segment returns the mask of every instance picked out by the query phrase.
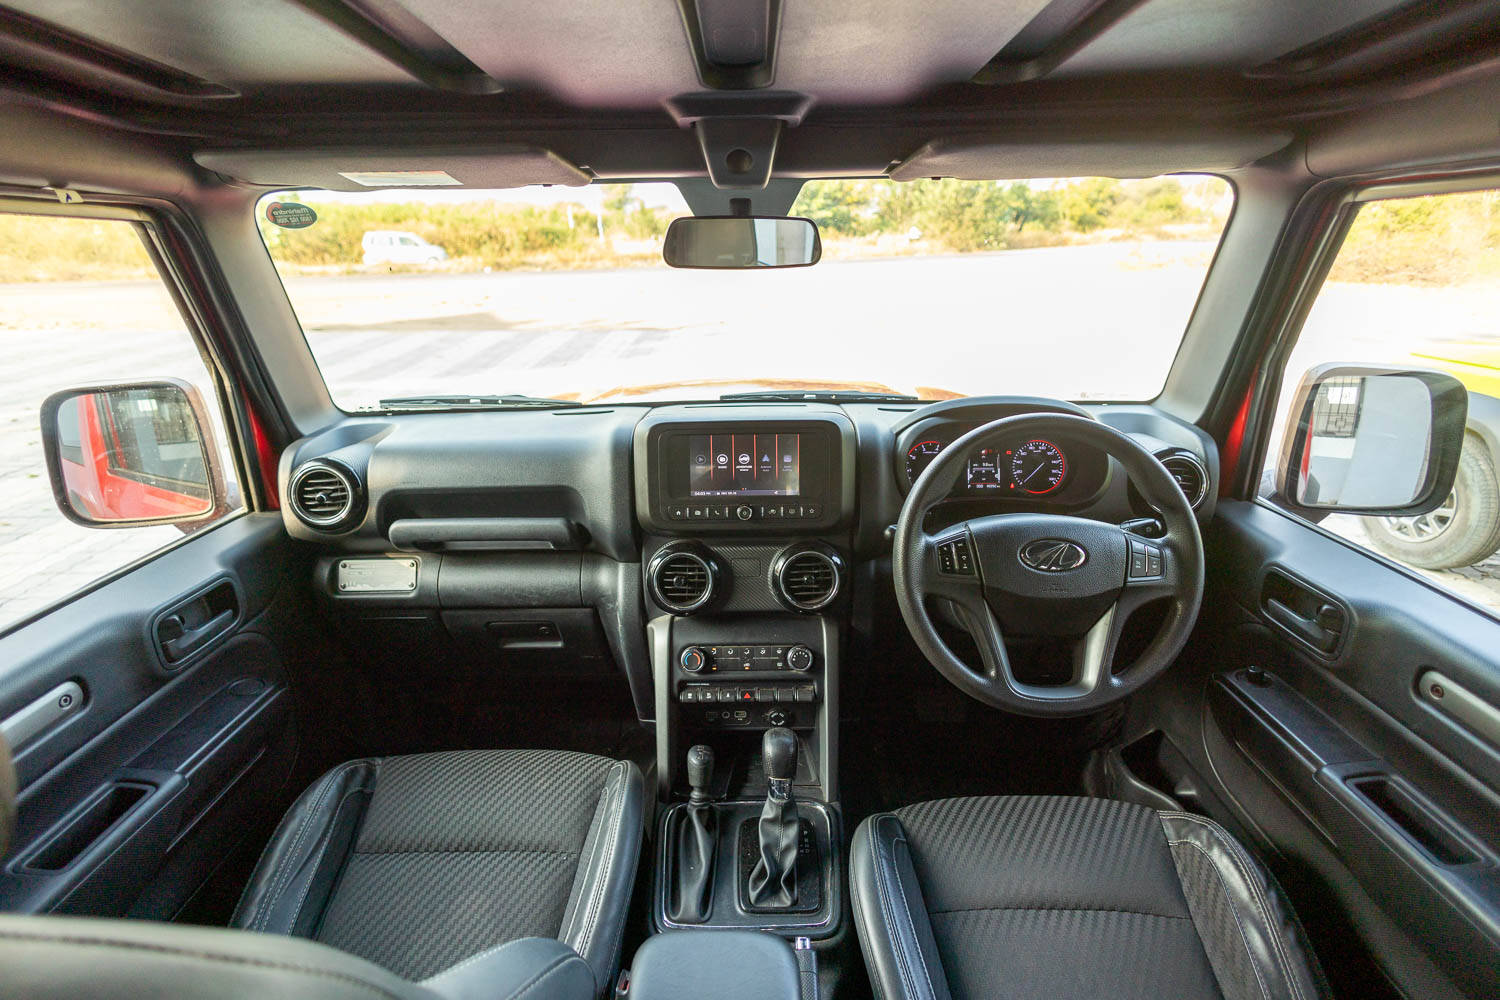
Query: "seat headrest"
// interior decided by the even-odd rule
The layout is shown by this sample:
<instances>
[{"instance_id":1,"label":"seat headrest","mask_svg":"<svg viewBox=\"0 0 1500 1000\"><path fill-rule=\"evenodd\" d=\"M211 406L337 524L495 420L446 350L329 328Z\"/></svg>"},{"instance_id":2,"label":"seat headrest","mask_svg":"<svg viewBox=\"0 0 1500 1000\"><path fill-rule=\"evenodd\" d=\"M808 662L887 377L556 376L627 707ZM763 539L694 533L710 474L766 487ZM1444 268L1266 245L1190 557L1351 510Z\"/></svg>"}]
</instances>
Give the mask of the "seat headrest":
<instances>
[{"instance_id":1,"label":"seat headrest","mask_svg":"<svg viewBox=\"0 0 1500 1000\"><path fill-rule=\"evenodd\" d=\"M0 735L0 860L3 860L8 849L13 831L16 808L17 780L10 754L10 749L3 735Z\"/></svg>"}]
</instances>

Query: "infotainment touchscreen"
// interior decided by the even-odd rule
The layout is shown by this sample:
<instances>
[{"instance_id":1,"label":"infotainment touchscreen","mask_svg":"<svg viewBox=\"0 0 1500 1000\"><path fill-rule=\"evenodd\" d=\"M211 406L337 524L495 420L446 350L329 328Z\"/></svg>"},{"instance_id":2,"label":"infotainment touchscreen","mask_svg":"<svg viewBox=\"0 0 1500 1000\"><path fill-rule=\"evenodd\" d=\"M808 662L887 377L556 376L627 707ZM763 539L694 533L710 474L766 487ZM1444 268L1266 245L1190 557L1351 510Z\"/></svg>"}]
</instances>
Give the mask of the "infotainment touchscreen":
<instances>
[{"instance_id":1,"label":"infotainment touchscreen","mask_svg":"<svg viewBox=\"0 0 1500 1000\"><path fill-rule=\"evenodd\" d=\"M798 433L724 433L691 435L688 440L689 494L695 497L722 496L800 496L801 481L802 435Z\"/></svg>"}]
</instances>

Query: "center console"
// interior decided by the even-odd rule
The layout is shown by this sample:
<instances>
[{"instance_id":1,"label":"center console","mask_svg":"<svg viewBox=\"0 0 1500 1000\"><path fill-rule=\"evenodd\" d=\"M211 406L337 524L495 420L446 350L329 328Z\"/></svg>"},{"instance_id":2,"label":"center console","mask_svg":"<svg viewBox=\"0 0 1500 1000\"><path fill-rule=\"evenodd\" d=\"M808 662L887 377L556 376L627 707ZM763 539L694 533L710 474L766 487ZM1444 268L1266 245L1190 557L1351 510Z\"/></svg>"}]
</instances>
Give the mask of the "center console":
<instances>
[{"instance_id":1,"label":"center console","mask_svg":"<svg viewBox=\"0 0 1500 1000\"><path fill-rule=\"evenodd\" d=\"M849 618L848 537L854 518L856 430L840 409L824 405L718 405L659 407L637 427L635 441L636 514L644 533L644 572L657 727L658 799L663 803L653 911L657 928L755 928L816 940L837 935L843 911L837 783L837 738L840 656ZM689 747L694 758L715 761L709 770L688 768Z\"/></svg>"}]
</instances>

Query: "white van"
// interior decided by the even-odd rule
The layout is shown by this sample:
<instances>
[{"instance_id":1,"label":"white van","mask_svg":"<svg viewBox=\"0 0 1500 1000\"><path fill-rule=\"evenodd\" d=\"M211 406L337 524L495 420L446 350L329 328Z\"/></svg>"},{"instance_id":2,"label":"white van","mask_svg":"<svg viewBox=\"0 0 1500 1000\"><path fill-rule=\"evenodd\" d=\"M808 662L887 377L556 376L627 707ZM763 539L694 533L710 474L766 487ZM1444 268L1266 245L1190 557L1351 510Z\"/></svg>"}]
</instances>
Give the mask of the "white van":
<instances>
[{"instance_id":1,"label":"white van","mask_svg":"<svg viewBox=\"0 0 1500 1000\"><path fill-rule=\"evenodd\" d=\"M383 264L432 264L447 260L448 254L443 247L433 244L413 233L397 231L369 231L364 234L362 242L363 254L363 263L367 266Z\"/></svg>"}]
</instances>

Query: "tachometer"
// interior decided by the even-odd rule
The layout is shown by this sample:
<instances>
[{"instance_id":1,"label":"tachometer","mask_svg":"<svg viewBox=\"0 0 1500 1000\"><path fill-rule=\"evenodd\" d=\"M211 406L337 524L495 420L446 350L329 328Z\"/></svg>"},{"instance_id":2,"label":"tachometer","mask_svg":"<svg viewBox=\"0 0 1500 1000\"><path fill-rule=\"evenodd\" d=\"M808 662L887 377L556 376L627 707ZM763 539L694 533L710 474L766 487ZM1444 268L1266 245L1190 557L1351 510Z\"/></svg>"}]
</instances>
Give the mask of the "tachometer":
<instances>
[{"instance_id":1,"label":"tachometer","mask_svg":"<svg viewBox=\"0 0 1500 1000\"><path fill-rule=\"evenodd\" d=\"M1010 464L1015 487L1029 494L1040 495L1052 492L1062 484L1067 470L1065 456L1059 447L1044 440L1034 439L1012 449Z\"/></svg>"},{"instance_id":2,"label":"tachometer","mask_svg":"<svg viewBox=\"0 0 1500 1000\"><path fill-rule=\"evenodd\" d=\"M935 440L924 440L913 445L907 452L906 465L906 472L909 483L914 483L921 474L943 449L943 443Z\"/></svg>"}]
</instances>

